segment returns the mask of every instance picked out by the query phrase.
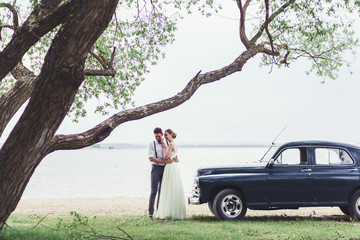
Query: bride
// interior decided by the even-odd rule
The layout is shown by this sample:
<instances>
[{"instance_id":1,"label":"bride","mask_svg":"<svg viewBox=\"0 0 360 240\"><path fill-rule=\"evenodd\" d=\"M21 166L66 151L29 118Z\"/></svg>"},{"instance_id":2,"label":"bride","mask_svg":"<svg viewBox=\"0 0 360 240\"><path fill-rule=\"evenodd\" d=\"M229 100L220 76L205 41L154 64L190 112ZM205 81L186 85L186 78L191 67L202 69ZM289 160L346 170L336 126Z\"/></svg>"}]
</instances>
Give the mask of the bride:
<instances>
[{"instance_id":1,"label":"bride","mask_svg":"<svg viewBox=\"0 0 360 240\"><path fill-rule=\"evenodd\" d=\"M186 219L185 199L183 187L179 168L178 167L178 163L171 160L177 155L177 147L174 141L177 135L177 134L170 129L167 129L164 134L165 138L169 143L168 151L166 151L166 145L164 142L162 146L164 152L166 152L164 157L166 160L166 164L163 175L160 194L158 211L157 212L157 218L163 219L167 218L176 219Z\"/></svg>"}]
</instances>

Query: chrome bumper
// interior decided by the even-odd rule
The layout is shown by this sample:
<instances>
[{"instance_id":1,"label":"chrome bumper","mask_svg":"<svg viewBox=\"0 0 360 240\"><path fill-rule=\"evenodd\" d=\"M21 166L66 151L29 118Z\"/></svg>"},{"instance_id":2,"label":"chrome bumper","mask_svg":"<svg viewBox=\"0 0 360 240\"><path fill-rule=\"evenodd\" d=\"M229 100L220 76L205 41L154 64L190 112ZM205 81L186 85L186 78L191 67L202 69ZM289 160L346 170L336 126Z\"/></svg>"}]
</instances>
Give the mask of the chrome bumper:
<instances>
[{"instance_id":1,"label":"chrome bumper","mask_svg":"<svg viewBox=\"0 0 360 240\"><path fill-rule=\"evenodd\" d=\"M195 205L199 205L200 203L200 197L195 195L194 195L188 198L188 204Z\"/></svg>"},{"instance_id":2,"label":"chrome bumper","mask_svg":"<svg viewBox=\"0 0 360 240\"><path fill-rule=\"evenodd\" d=\"M201 204L200 203L200 191L198 178L196 177L194 180L193 188L192 192L192 196L188 198L188 204L197 205Z\"/></svg>"}]
</instances>

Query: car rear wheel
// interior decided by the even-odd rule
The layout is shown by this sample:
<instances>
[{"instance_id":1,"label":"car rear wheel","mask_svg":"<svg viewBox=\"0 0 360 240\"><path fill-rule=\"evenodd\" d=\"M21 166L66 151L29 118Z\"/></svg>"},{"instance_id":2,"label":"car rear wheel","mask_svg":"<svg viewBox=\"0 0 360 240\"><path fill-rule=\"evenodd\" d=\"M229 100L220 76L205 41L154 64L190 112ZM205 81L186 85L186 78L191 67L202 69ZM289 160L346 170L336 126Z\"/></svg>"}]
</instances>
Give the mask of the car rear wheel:
<instances>
[{"instance_id":1,"label":"car rear wheel","mask_svg":"<svg viewBox=\"0 0 360 240\"><path fill-rule=\"evenodd\" d=\"M341 206L339 207L340 209L345 215L350 216L350 214L351 216L350 211L348 206Z\"/></svg>"},{"instance_id":2,"label":"car rear wheel","mask_svg":"<svg viewBox=\"0 0 360 240\"><path fill-rule=\"evenodd\" d=\"M358 219L356 220L360 220L360 190L357 190L352 196L350 200L350 204L349 207L350 213L352 217Z\"/></svg>"},{"instance_id":3,"label":"car rear wheel","mask_svg":"<svg viewBox=\"0 0 360 240\"><path fill-rule=\"evenodd\" d=\"M214 199L212 206L215 216L220 220L239 220L243 218L245 216L247 209L246 203L243 196L238 190L234 189L224 189L217 194Z\"/></svg>"}]
</instances>

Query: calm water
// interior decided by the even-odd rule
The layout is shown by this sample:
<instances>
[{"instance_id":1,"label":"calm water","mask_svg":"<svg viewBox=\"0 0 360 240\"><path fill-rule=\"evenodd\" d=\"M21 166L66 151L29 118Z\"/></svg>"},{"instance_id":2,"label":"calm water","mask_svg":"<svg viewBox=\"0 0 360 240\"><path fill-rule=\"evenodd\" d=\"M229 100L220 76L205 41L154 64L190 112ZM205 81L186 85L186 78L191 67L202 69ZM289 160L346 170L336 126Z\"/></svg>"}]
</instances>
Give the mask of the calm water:
<instances>
[{"instance_id":1,"label":"calm water","mask_svg":"<svg viewBox=\"0 0 360 240\"><path fill-rule=\"evenodd\" d=\"M22 197L27 199L38 198L100 198L124 196L127 197L148 197L150 190L150 173L151 165L147 156L147 147L142 148L120 149L103 149L89 148L80 150L66 151L61 151L50 154L45 158L36 170L25 191ZM181 171L185 194L188 195L191 191L194 177L198 168L204 166L243 164L249 162L255 162L260 159L265 152L267 148L259 147L252 147L246 148L242 147L226 148L183 148L179 147L178 155L180 160L179 166Z\"/></svg>"}]
</instances>

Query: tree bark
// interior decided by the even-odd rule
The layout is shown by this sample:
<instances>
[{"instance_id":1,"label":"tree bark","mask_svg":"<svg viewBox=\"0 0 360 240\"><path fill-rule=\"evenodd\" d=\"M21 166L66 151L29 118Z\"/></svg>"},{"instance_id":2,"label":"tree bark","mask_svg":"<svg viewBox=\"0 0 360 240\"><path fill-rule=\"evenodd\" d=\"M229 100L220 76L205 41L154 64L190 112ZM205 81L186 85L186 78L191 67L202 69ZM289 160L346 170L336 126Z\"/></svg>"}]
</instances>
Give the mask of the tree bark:
<instances>
[{"instance_id":1,"label":"tree bark","mask_svg":"<svg viewBox=\"0 0 360 240\"><path fill-rule=\"evenodd\" d=\"M19 109L29 98L32 92L36 82L38 78L20 62L11 72L15 79L17 80L14 87L11 90L0 97L0 138L4 130L11 119L14 115Z\"/></svg>"},{"instance_id":2,"label":"tree bark","mask_svg":"<svg viewBox=\"0 0 360 240\"><path fill-rule=\"evenodd\" d=\"M45 59L44 64L28 105L23 114L5 143L0 152L0 230L4 225L7 219L16 206L31 176L36 168L48 151L48 145L66 114L70 108L76 93L84 78L84 65L87 54L94 43L107 26L111 19L117 4L118 0L77 0L73 6L73 10L54 39L51 47Z\"/></svg>"}]
</instances>

